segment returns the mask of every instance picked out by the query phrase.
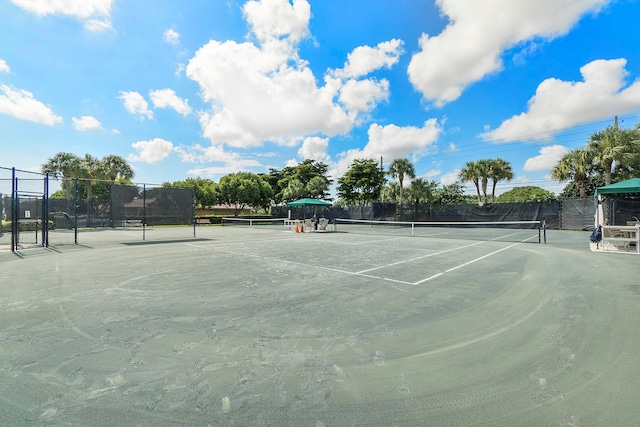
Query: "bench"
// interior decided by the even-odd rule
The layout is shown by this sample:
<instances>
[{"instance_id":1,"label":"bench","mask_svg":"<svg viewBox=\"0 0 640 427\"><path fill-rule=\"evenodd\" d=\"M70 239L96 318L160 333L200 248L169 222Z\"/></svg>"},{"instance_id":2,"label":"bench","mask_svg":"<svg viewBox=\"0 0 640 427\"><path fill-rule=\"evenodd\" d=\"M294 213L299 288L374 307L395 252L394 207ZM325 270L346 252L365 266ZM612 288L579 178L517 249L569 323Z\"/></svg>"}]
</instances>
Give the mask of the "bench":
<instances>
[{"instance_id":1,"label":"bench","mask_svg":"<svg viewBox=\"0 0 640 427\"><path fill-rule=\"evenodd\" d=\"M604 225L602 228L603 232L602 241L602 251L613 250L619 250L620 248L619 244L621 244L623 249L630 250L631 246L635 246L635 252L640 253L640 247L639 243L640 235L640 228L637 226L610 226Z\"/></svg>"},{"instance_id":2,"label":"bench","mask_svg":"<svg viewBox=\"0 0 640 427\"><path fill-rule=\"evenodd\" d=\"M211 222L209 218L196 218L196 224L201 225L207 224L211 224Z\"/></svg>"},{"instance_id":3,"label":"bench","mask_svg":"<svg viewBox=\"0 0 640 427\"><path fill-rule=\"evenodd\" d=\"M122 225L123 227L130 226L141 226L143 225L143 221L140 219L126 219L122 221Z\"/></svg>"}]
</instances>

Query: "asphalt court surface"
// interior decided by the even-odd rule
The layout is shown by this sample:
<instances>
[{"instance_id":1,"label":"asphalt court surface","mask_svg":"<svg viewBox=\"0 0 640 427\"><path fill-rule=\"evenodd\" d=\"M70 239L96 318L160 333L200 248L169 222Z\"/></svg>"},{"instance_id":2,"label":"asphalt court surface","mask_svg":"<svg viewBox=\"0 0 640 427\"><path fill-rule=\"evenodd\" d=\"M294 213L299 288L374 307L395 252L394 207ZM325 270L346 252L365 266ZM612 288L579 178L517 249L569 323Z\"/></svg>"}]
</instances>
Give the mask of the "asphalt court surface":
<instances>
[{"instance_id":1,"label":"asphalt court surface","mask_svg":"<svg viewBox=\"0 0 640 427\"><path fill-rule=\"evenodd\" d=\"M339 426L348 425L561 425L636 425L640 415L640 374L636 366L640 349L640 286L637 255L590 252L586 232L549 231L549 244L334 233L295 233L269 229L228 227L198 227L196 239L185 238L183 229L172 240L159 234L149 243L118 242L118 232L92 235L94 244L0 254L0 311L3 326L0 335L0 425L244 425Z\"/></svg>"}]
</instances>

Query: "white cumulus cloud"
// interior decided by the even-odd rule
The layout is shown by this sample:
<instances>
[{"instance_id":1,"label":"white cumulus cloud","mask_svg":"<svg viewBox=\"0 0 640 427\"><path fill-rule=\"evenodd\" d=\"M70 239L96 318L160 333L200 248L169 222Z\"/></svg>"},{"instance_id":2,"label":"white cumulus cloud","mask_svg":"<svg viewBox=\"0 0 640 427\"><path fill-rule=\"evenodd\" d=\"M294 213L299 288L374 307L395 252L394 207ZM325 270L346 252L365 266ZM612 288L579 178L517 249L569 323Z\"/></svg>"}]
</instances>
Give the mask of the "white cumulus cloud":
<instances>
[{"instance_id":1,"label":"white cumulus cloud","mask_svg":"<svg viewBox=\"0 0 640 427\"><path fill-rule=\"evenodd\" d=\"M411 157L415 160L420 158L425 149L436 143L442 131L442 125L435 119L428 119L422 127L408 126L404 127L393 125L382 126L378 124L372 124L368 131L368 142L363 149L354 149L340 153L338 161L334 163L333 167L330 173L332 177L340 177L346 172L354 159L365 158L380 159L381 156L387 165L397 158Z\"/></svg>"},{"instance_id":2,"label":"white cumulus cloud","mask_svg":"<svg viewBox=\"0 0 640 427\"><path fill-rule=\"evenodd\" d=\"M449 185L459 181L459 176L460 170L456 169L452 171L442 175L439 180L442 185Z\"/></svg>"},{"instance_id":3,"label":"white cumulus cloud","mask_svg":"<svg viewBox=\"0 0 640 427\"><path fill-rule=\"evenodd\" d=\"M311 16L310 6L307 0L294 0L292 5L289 0L253 0L247 2L243 8L246 19L257 38L263 43L283 38L288 38L292 42L296 42L308 35L308 23Z\"/></svg>"},{"instance_id":4,"label":"white cumulus cloud","mask_svg":"<svg viewBox=\"0 0 640 427\"><path fill-rule=\"evenodd\" d=\"M137 115L151 119L153 118L153 111L149 110L147 101L144 98L140 93L132 91L121 91L118 98L123 100L125 109L132 114Z\"/></svg>"},{"instance_id":5,"label":"white cumulus cloud","mask_svg":"<svg viewBox=\"0 0 640 427\"><path fill-rule=\"evenodd\" d=\"M210 41L198 50L186 68L186 75L200 85L203 99L211 104L211 110L200 113L200 121L204 137L210 139L213 145L224 144L235 147L259 146L266 141L292 145L309 135L332 136L347 133L380 102L389 98L388 80L358 80L349 77L396 64L401 42L395 40L353 53L347 63L348 73L328 70L323 79L315 77L307 63L298 55L298 43L309 34L310 7L307 0L252 0L244 5L245 16L256 42ZM325 81L320 87L317 81Z\"/></svg>"},{"instance_id":6,"label":"white cumulus cloud","mask_svg":"<svg viewBox=\"0 0 640 427\"><path fill-rule=\"evenodd\" d=\"M51 15L60 15L71 16L83 21L86 29L90 31L103 31L112 28L111 23L111 6L114 0L10 0L13 4L40 16Z\"/></svg>"},{"instance_id":7,"label":"white cumulus cloud","mask_svg":"<svg viewBox=\"0 0 640 427\"><path fill-rule=\"evenodd\" d=\"M313 159L317 161L326 162L330 161L330 157L327 152L329 143L329 138L313 137L305 138L300 149L298 151L298 156L302 159Z\"/></svg>"},{"instance_id":8,"label":"white cumulus cloud","mask_svg":"<svg viewBox=\"0 0 640 427\"><path fill-rule=\"evenodd\" d=\"M570 149L561 145L543 146L539 151L539 155L530 158L525 161L524 167L524 171L529 172L544 170L548 170L554 167L564 155L568 153Z\"/></svg>"},{"instance_id":9,"label":"white cumulus cloud","mask_svg":"<svg viewBox=\"0 0 640 427\"><path fill-rule=\"evenodd\" d=\"M625 78L628 74L625 69L626 59L615 59L613 60L595 60L581 67L580 71L584 81L574 82L551 78L544 81L539 85L534 96L528 101L528 111L505 120L497 129L483 133L481 137L489 141L539 140L548 139L558 131L578 125L600 120L614 116L640 111L640 80L636 80L633 84L626 86Z\"/></svg>"},{"instance_id":10,"label":"white cumulus cloud","mask_svg":"<svg viewBox=\"0 0 640 427\"><path fill-rule=\"evenodd\" d=\"M130 145L136 150L136 154L130 154L126 159L133 162L155 163L163 160L167 158L173 150L173 144L170 142L160 138L155 138L148 141L138 141Z\"/></svg>"},{"instance_id":11,"label":"white cumulus cloud","mask_svg":"<svg viewBox=\"0 0 640 427\"><path fill-rule=\"evenodd\" d=\"M383 67L390 68L398 62L400 56L403 52L402 47L403 42L398 39L393 39L389 41L379 43L376 47L364 46L360 46L356 48L348 55L348 59L343 69L335 70L333 74L337 77L347 78L361 77Z\"/></svg>"},{"instance_id":12,"label":"white cumulus cloud","mask_svg":"<svg viewBox=\"0 0 640 427\"><path fill-rule=\"evenodd\" d=\"M101 123L95 118L91 116L83 116L79 118L73 117L72 120L74 128L79 131L83 131L97 129L101 128Z\"/></svg>"},{"instance_id":13,"label":"white cumulus cloud","mask_svg":"<svg viewBox=\"0 0 640 427\"><path fill-rule=\"evenodd\" d=\"M10 73L10 68L6 61L2 59L0 59L0 72Z\"/></svg>"},{"instance_id":14,"label":"white cumulus cloud","mask_svg":"<svg viewBox=\"0 0 640 427\"><path fill-rule=\"evenodd\" d=\"M63 121L61 117L57 115L47 106L34 98L33 94L25 90L15 89L9 86L2 84L0 87L0 114L6 114L14 117L18 119L44 124L52 126Z\"/></svg>"},{"instance_id":15,"label":"white cumulus cloud","mask_svg":"<svg viewBox=\"0 0 640 427\"><path fill-rule=\"evenodd\" d=\"M449 20L447 27L437 36L422 35L419 41L420 51L413 55L408 69L409 79L416 89L421 92L425 99L432 101L437 105L442 105L457 99L468 85L480 80L487 75L501 70L503 66L501 54L507 49L538 38L551 39L566 34L585 13L598 11L613 0L443 0L438 0L437 4Z\"/></svg>"},{"instance_id":16,"label":"white cumulus cloud","mask_svg":"<svg viewBox=\"0 0 640 427\"><path fill-rule=\"evenodd\" d=\"M190 114L192 110L188 103L188 100L178 97L173 89L163 89L159 90L150 91L150 96L155 108L171 108L180 114L185 115Z\"/></svg>"}]
</instances>

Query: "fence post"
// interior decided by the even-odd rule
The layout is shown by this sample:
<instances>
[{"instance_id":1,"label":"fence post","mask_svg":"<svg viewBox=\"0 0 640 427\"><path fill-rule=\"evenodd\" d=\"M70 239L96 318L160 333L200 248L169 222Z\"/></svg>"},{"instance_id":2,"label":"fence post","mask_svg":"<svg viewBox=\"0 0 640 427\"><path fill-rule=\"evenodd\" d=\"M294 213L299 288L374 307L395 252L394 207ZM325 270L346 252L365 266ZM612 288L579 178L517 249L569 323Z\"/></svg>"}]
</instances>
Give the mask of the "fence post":
<instances>
[{"instance_id":1,"label":"fence post","mask_svg":"<svg viewBox=\"0 0 640 427\"><path fill-rule=\"evenodd\" d=\"M18 236L17 231L18 224L17 217L18 206L17 205L18 202L17 197L17 183L16 172L15 167L12 167L12 181L11 204L11 251L14 252L17 248L18 243L17 240Z\"/></svg>"},{"instance_id":2,"label":"fence post","mask_svg":"<svg viewBox=\"0 0 640 427\"><path fill-rule=\"evenodd\" d=\"M146 184L143 184L143 220L142 224L143 230L143 241L145 240L146 236L146 211L147 207L146 202Z\"/></svg>"},{"instance_id":3,"label":"fence post","mask_svg":"<svg viewBox=\"0 0 640 427\"><path fill-rule=\"evenodd\" d=\"M74 220L75 224L74 231L74 244L78 244L78 207L79 209L78 200L79 195L78 182L78 178L73 179L75 183L74 200Z\"/></svg>"}]
</instances>

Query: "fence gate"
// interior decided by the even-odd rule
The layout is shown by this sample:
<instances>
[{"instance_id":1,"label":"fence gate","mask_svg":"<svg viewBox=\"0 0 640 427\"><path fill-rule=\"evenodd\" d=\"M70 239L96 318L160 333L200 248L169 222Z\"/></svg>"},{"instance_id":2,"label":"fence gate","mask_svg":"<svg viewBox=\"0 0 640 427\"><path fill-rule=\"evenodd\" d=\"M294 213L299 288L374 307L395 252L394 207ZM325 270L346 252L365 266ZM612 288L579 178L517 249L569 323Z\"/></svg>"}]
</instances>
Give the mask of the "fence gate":
<instances>
[{"instance_id":1,"label":"fence gate","mask_svg":"<svg viewBox=\"0 0 640 427\"><path fill-rule=\"evenodd\" d=\"M48 223L47 218L48 206L48 177L35 173L14 169L0 168L0 208L2 219L0 234L0 250L7 249L13 251L36 246L48 246Z\"/></svg>"}]
</instances>

